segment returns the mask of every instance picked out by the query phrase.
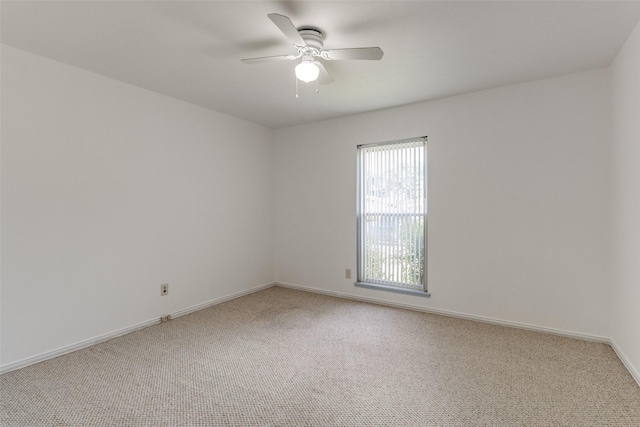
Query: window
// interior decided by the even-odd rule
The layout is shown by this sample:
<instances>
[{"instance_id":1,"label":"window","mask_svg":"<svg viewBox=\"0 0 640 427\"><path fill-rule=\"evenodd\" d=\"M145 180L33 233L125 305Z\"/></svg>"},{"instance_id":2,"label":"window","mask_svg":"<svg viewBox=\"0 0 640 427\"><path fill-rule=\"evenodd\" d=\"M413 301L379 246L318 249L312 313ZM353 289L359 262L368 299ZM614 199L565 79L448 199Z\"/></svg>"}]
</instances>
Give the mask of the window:
<instances>
[{"instance_id":1,"label":"window","mask_svg":"<svg viewBox=\"0 0 640 427\"><path fill-rule=\"evenodd\" d=\"M426 250L427 222L427 137L411 139L358 146L358 205L357 216L358 238L358 271L357 286L379 288L399 292L427 296L427 254Z\"/></svg>"}]
</instances>

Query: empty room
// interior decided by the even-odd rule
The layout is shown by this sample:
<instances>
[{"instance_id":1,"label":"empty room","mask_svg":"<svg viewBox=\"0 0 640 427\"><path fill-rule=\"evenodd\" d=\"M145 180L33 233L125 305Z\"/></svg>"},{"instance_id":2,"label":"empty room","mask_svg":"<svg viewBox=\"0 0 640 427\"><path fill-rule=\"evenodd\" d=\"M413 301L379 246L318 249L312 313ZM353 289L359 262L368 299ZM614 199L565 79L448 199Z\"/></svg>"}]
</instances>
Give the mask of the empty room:
<instances>
[{"instance_id":1,"label":"empty room","mask_svg":"<svg viewBox=\"0 0 640 427\"><path fill-rule=\"evenodd\" d=\"M0 25L0 426L640 426L640 1L1 1Z\"/></svg>"}]
</instances>

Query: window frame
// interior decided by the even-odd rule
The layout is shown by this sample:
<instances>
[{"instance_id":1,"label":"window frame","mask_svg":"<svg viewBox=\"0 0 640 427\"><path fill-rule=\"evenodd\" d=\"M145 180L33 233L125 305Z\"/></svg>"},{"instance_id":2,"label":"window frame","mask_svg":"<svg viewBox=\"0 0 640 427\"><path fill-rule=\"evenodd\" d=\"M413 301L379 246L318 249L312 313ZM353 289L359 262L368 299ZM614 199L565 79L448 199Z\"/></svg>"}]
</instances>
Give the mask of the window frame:
<instances>
[{"instance_id":1,"label":"window frame","mask_svg":"<svg viewBox=\"0 0 640 427\"><path fill-rule=\"evenodd\" d=\"M425 297L429 297L428 286L428 185L428 140L427 136L357 145L357 173L356 192L357 202L356 215L357 231L356 235L357 257L357 279L354 285L359 287L393 292ZM369 148L380 146L391 146L397 144L404 144L421 140L423 143L423 169L424 184L423 188L424 208L423 219L424 223L423 236L424 271L422 289L417 288L411 288L400 285L395 285L391 282L385 284L368 282L364 280L365 258L365 251L364 247L366 244L365 233L364 208L364 181L363 150Z\"/></svg>"}]
</instances>

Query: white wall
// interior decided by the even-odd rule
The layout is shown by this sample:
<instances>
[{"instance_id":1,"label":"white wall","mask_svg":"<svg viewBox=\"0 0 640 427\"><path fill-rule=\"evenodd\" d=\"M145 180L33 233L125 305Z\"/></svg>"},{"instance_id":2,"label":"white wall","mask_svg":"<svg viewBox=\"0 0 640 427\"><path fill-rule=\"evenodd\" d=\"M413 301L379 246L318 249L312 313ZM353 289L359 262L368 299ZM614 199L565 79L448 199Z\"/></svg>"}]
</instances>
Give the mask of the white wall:
<instances>
[{"instance_id":1,"label":"white wall","mask_svg":"<svg viewBox=\"0 0 640 427\"><path fill-rule=\"evenodd\" d=\"M338 293L558 330L566 333L596 337L608 337L610 294L608 287L609 271L609 76L607 68L577 74L511 86L318 123L276 130L275 176L276 208L275 281ZM428 135L429 165L429 299L354 287L353 280L344 278L344 268L356 269L355 205L357 144Z\"/></svg>"},{"instance_id":2,"label":"white wall","mask_svg":"<svg viewBox=\"0 0 640 427\"><path fill-rule=\"evenodd\" d=\"M612 65L612 97L613 119L612 170L612 263L614 289L612 308L612 336L616 349L640 384L640 22Z\"/></svg>"},{"instance_id":3,"label":"white wall","mask_svg":"<svg viewBox=\"0 0 640 427\"><path fill-rule=\"evenodd\" d=\"M154 319L161 316L272 281L273 177L273 130L236 119L2 45L2 225L1 365L5 366ZM159 284L169 282L170 294L161 298Z\"/></svg>"},{"instance_id":4,"label":"white wall","mask_svg":"<svg viewBox=\"0 0 640 427\"><path fill-rule=\"evenodd\" d=\"M611 131L609 69L603 69L285 129L273 131L2 45L2 239L0 365L5 366L240 291L276 280L328 291L597 337L613 337L633 364L640 367L638 300L638 175L638 28L613 66L614 154L611 162L609 147ZM429 136L429 281L430 299L357 288L344 275L344 268L355 269L355 145L420 135ZM614 298L609 287L609 165L613 164ZM159 297L159 283L170 282L170 296Z\"/></svg>"}]
</instances>

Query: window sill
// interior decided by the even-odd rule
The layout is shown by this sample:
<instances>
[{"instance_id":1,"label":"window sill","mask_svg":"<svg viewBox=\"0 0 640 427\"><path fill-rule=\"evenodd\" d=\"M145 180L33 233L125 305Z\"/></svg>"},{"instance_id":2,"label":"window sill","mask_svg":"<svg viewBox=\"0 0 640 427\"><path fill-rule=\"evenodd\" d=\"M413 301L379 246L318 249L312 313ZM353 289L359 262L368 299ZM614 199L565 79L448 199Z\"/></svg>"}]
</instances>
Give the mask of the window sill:
<instances>
[{"instance_id":1,"label":"window sill","mask_svg":"<svg viewBox=\"0 0 640 427\"><path fill-rule=\"evenodd\" d=\"M354 285L358 287L370 289L379 290L410 295L422 297L430 297L430 293L426 291L420 290L408 289L379 284L368 283L364 282L355 282Z\"/></svg>"}]
</instances>

